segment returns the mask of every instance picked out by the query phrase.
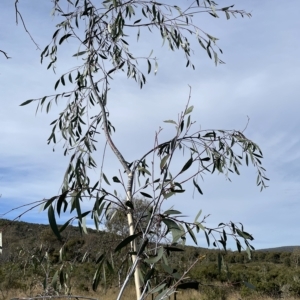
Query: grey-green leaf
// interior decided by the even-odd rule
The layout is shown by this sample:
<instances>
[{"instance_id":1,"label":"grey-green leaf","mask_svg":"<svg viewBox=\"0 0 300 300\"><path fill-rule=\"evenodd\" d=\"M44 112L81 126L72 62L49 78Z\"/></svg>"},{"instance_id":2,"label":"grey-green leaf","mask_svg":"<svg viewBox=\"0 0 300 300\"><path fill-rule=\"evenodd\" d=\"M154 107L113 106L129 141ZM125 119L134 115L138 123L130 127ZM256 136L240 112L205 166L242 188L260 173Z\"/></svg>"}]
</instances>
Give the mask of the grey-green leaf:
<instances>
[{"instance_id":1,"label":"grey-green leaf","mask_svg":"<svg viewBox=\"0 0 300 300\"><path fill-rule=\"evenodd\" d=\"M162 257L164 250L164 248L162 247L157 251L157 255L156 256L145 259L143 260L146 262L150 264L153 264L159 261Z\"/></svg>"},{"instance_id":2,"label":"grey-green leaf","mask_svg":"<svg viewBox=\"0 0 300 300\"><path fill-rule=\"evenodd\" d=\"M117 176L115 176L112 178L114 182L121 183Z\"/></svg>"},{"instance_id":3,"label":"grey-green leaf","mask_svg":"<svg viewBox=\"0 0 300 300\"><path fill-rule=\"evenodd\" d=\"M168 154L162 158L160 165L160 169L163 169L170 155Z\"/></svg>"},{"instance_id":4,"label":"grey-green leaf","mask_svg":"<svg viewBox=\"0 0 300 300\"><path fill-rule=\"evenodd\" d=\"M202 209L200 209L200 210L196 216L194 222L198 222L197 221L200 216L202 212Z\"/></svg>"},{"instance_id":5,"label":"grey-green leaf","mask_svg":"<svg viewBox=\"0 0 300 300\"><path fill-rule=\"evenodd\" d=\"M105 174L103 173L102 173L104 181L109 185L110 185L110 184Z\"/></svg>"},{"instance_id":6,"label":"grey-green leaf","mask_svg":"<svg viewBox=\"0 0 300 300\"><path fill-rule=\"evenodd\" d=\"M171 209L166 211L162 214L169 215L173 214L178 215L182 214L180 211Z\"/></svg>"},{"instance_id":7,"label":"grey-green leaf","mask_svg":"<svg viewBox=\"0 0 300 300\"><path fill-rule=\"evenodd\" d=\"M32 102L34 100L32 99L28 100L27 100L21 104L20 105L20 106L24 106Z\"/></svg>"},{"instance_id":8,"label":"grey-green leaf","mask_svg":"<svg viewBox=\"0 0 300 300\"><path fill-rule=\"evenodd\" d=\"M197 245L197 240L192 230L186 222L185 225L187 229L189 234L193 240L196 245Z\"/></svg>"},{"instance_id":9,"label":"grey-green leaf","mask_svg":"<svg viewBox=\"0 0 300 300\"><path fill-rule=\"evenodd\" d=\"M185 171L189 168L190 168L191 164L192 166L193 161L193 157L191 155L191 157L186 163L183 167L179 174L183 173Z\"/></svg>"},{"instance_id":10,"label":"grey-green leaf","mask_svg":"<svg viewBox=\"0 0 300 300\"><path fill-rule=\"evenodd\" d=\"M197 183L196 182L194 178L193 179L193 183L194 185L197 189L200 194L203 195L203 193L201 189Z\"/></svg>"},{"instance_id":11,"label":"grey-green leaf","mask_svg":"<svg viewBox=\"0 0 300 300\"><path fill-rule=\"evenodd\" d=\"M60 241L62 240L61 237L60 232L59 232L55 218L55 215L54 210L52 205L50 205L48 211L48 217L50 226L53 232Z\"/></svg>"},{"instance_id":12,"label":"grey-green leaf","mask_svg":"<svg viewBox=\"0 0 300 300\"><path fill-rule=\"evenodd\" d=\"M187 108L187 111L186 109L185 115L186 115L192 112L194 107L195 106L189 106L191 107Z\"/></svg>"},{"instance_id":13,"label":"grey-green leaf","mask_svg":"<svg viewBox=\"0 0 300 300\"><path fill-rule=\"evenodd\" d=\"M166 120L163 122L167 123L171 123L177 125L177 123L175 121L171 120Z\"/></svg>"},{"instance_id":14,"label":"grey-green leaf","mask_svg":"<svg viewBox=\"0 0 300 300\"><path fill-rule=\"evenodd\" d=\"M126 238L120 243L118 245L115 249L115 253L116 252L122 249L123 248L139 236L142 234L140 233L136 233L138 234L131 235Z\"/></svg>"}]
</instances>

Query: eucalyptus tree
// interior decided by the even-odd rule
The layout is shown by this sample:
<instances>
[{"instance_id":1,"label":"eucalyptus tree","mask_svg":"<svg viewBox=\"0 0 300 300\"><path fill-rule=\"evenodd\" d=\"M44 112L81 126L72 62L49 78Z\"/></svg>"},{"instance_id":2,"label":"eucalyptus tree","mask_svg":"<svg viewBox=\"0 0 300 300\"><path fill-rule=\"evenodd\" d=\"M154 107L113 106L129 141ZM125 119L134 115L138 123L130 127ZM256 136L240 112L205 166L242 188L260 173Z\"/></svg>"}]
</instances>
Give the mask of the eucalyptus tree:
<instances>
[{"instance_id":1,"label":"eucalyptus tree","mask_svg":"<svg viewBox=\"0 0 300 300\"><path fill-rule=\"evenodd\" d=\"M222 52L217 43L217 38L202 30L195 22L204 12L215 18L237 16L252 16L243 10L236 10L233 5L220 8L216 2L208 0L201 1L169 1L164 2L136 0L125 1L119 0L106 0L102 2L90 0L53 0L53 13L58 21L50 43L44 49L41 54L41 61L48 60L47 69L55 69L59 61L59 48L70 40L79 50L71 54L76 60L66 73L60 74L54 86L55 91L60 85L63 92L28 100L21 104L37 103L37 108L44 108L48 114L54 102L64 103L65 107L51 124L52 130L47 142L56 144L60 140L64 141L64 155L70 157L64 178L61 193L46 200L43 208L48 211L49 223L57 237L61 240L61 232L76 219L81 230L85 231L85 218L90 216L98 230L103 215L111 216L111 203L117 205L127 214L128 224L128 235L115 249L116 254L123 254L132 261L124 278L117 300L121 298L130 278L134 275L137 299L144 299L148 294L158 293L157 299L163 299L175 292L177 286L185 277L188 271L201 257L196 259L186 272L179 274L168 263L168 257L174 251L182 251L179 245L185 243L187 234L197 244L196 233L203 232L208 244L226 249L228 235L235 239L239 252L242 247L241 240L245 242L245 247L250 257L253 248L249 243L254 237L245 231L242 224L221 223L215 228L209 228L204 225L207 216L201 217L201 209L192 223L180 218L181 212L173 208L163 211L161 204L175 195L184 193L188 182L191 181L198 192L203 193L198 181L203 175L216 172L224 174L228 179L230 173L238 173L243 161L254 166L257 171L257 184L261 189L265 188L265 170L261 164L262 153L259 146L245 136L243 132L235 130L192 130L194 122L191 116L194 107L190 103L190 93L187 102L177 120L165 120L175 128L175 134L165 141L160 142L160 130L156 134L154 147L131 162L127 160L114 142L113 134L115 130L109 116L114 113L113 104L115 100L110 98L110 84L117 74L124 74L129 80L133 79L141 89L146 83L147 74L158 73L158 60L151 50L153 45L149 41L149 48L144 56L139 55L136 48L130 46L133 35L138 39L147 30L152 34L161 38L163 44L173 51L183 51L187 67L195 68L191 58L193 51L190 39L194 38L207 55L216 64L223 63L219 56ZM95 159L97 138L102 129L107 143L124 171L116 174L110 179L105 174L105 170L97 166ZM113 269L112 257L103 253L97 261L97 266L92 287L96 289L101 279L105 274L105 268ZM135 221L132 216L135 209L134 197L146 197L150 202L149 208L143 217ZM76 212L76 216L69 219L62 227L58 228L56 218L67 212ZM178 160L175 153L183 151L188 157L178 170L173 162ZM91 207L86 211L82 211L82 204L85 199L90 199ZM93 182L91 178L91 170L98 170L100 179ZM126 202L117 194L118 186L123 188L126 194ZM149 242L149 237L153 232L155 227L155 243ZM134 135L127 137L134 142ZM138 226L146 221L146 226ZM220 255L219 266L223 262ZM71 85L72 89L67 89L67 85Z\"/></svg>"}]
</instances>

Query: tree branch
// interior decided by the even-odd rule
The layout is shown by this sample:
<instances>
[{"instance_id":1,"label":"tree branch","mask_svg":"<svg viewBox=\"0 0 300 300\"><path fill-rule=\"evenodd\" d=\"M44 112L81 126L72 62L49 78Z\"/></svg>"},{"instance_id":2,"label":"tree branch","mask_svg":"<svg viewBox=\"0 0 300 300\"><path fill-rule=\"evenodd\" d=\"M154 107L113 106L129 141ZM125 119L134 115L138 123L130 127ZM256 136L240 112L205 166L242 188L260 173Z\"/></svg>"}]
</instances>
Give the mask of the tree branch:
<instances>
[{"instance_id":1,"label":"tree branch","mask_svg":"<svg viewBox=\"0 0 300 300\"><path fill-rule=\"evenodd\" d=\"M12 58L10 57L9 57L7 53L5 51L1 50L0 51L0 52L4 54L4 56L8 59Z\"/></svg>"},{"instance_id":2,"label":"tree branch","mask_svg":"<svg viewBox=\"0 0 300 300\"><path fill-rule=\"evenodd\" d=\"M16 21L17 26L18 24L18 16L19 16L22 22L24 28L26 32L29 36L33 43L36 45L37 49L41 50L40 49L38 45L33 38L29 31L28 31L23 18L21 14L18 9L18 1L20 0L15 0L15 5Z\"/></svg>"}]
</instances>

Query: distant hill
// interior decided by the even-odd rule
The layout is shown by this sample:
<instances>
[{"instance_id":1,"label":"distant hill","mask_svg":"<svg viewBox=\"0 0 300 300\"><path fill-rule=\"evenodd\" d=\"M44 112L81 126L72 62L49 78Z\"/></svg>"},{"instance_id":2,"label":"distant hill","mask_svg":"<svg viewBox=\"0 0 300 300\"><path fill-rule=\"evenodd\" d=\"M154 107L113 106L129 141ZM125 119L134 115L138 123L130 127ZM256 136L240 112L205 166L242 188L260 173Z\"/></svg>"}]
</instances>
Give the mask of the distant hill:
<instances>
[{"instance_id":1,"label":"distant hill","mask_svg":"<svg viewBox=\"0 0 300 300\"><path fill-rule=\"evenodd\" d=\"M260 249L259 249L255 251L271 252L294 252L292 251L296 248L300 248L300 245L296 246L284 246L272 248Z\"/></svg>"},{"instance_id":2,"label":"distant hill","mask_svg":"<svg viewBox=\"0 0 300 300\"><path fill-rule=\"evenodd\" d=\"M11 251L26 245L36 245L40 243L50 242L55 248L59 247L60 242L56 240L56 238L52 232L49 225L41 224L29 223L21 221L13 221L5 219L0 219L0 228L3 232L3 253L7 254ZM117 236L112 237L111 233L108 233L104 231L97 232L96 230L88 228L88 235L84 235L81 237L78 227L73 226L69 226L67 230L65 230L63 235L66 240L75 239L81 239L85 240L86 246L85 248L89 248L90 245L95 243L102 248L108 246L113 247L111 240L113 239L115 243L119 243L122 239L121 237ZM300 246L285 246L262 249L257 249L256 252L293 252L294 248L300 247ZM207 250L206 248L190 246L186 247L201 250ZM1 260L1 256L0 261L3 259L3 255Z\"/></svg>"}]
</instances>

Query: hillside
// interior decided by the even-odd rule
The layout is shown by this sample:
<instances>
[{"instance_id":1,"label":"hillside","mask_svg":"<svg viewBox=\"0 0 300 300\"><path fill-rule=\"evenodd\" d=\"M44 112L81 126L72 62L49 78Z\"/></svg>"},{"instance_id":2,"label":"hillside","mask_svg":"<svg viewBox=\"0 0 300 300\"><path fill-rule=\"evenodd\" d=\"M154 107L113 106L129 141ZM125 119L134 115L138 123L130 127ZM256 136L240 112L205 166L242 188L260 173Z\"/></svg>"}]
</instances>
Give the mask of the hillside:
<instances>
[{"instance_id":1,"label":"hillside","mask_svg":"<svg viewBox=\"0 0 300 300\"><path fill-rule=\"evenodd\" d=\"M49 225L41 224L29 223L21 221L13 221L5 219L0 219L0 228L3 232L3 254L7 254L13 249L19 248L23 245L32 245L36 243L53 243L53 245L59 246L60 244L56 239L55 235L51 231ZM69 226L63 235L65 239L78 238L82 238L83 240L87 241L91 240L96 241L100 239L99 235L101 236L101 240L104 241L111 238L111 234L104 231L100 232L100 233L93 229L88 228L88 236L84 235L81 237L80 232L78 227L73 226ZM294 249L300 247L300 246L285 246L263 249L258 249L254 252L293 252ZM197 249L204 250L205 248L191 246L187 246L187 248ZM121 238L117 236L113 236L114 241L121 241ZM105 247L107 244L105 242ZM0 256L0 261L2 260Z\"/></svg>"},{"instance_id":2,"label":"hillside","mask_svg":"<svg viewBox=\"0 0 300 300\"><path fill-rule=\"evenodd\" d=\"M101 293L105 293L107 289L114 290L123 279L130 265L130 260L125 248L121 254L113 251L121 241L122 237L106 232L98 232L92 229L88 229L88 234L81 236L78 227L71 226L62 233L63 242L58 241L48 225L30 223L0 219L0 227L3 232L3 253L0 257L0 295L4 299L9 299L9 295L18 293L22 295L33 296L39 293L48 294L59 287L59 293L70 292L70 288L80 294L84 292L91 294L94 275L98 267L97 260L106 250L108 261L104 268L105 272L106 284L102 282L99 288ZM257 299L257 295L264 295L274 299L282 295L284 287L288 286L288 293L296 297L300 297L300 247L294 246L288 246L257 250L253 252L251 262L245 252L230 251L226 253L222 252L223 260L221 272L218 267L218 257L219 251L201 248L186 246L183 252L175 252L168 258L169 266L176 268L178 273L182 274L200 256L206 258L196 264L189 273L190 278L199 282L199 293L206 295L204 299L227 299L228 295L239 293L239 297L250 299ZM252 290L245 286L244 282L250 282L256 289ZM63 255L59 252L64 243ZM59 272L59 282L56 277L55 272ZM59 283L62 279L66 290ZM161 265L157 265L156 269L162 269ZM201 299L198 296L192 299Z\"/></svg>"}]
</instances>

